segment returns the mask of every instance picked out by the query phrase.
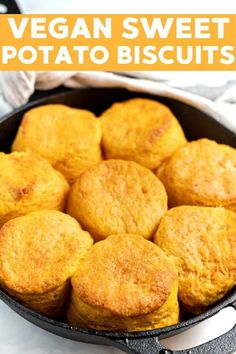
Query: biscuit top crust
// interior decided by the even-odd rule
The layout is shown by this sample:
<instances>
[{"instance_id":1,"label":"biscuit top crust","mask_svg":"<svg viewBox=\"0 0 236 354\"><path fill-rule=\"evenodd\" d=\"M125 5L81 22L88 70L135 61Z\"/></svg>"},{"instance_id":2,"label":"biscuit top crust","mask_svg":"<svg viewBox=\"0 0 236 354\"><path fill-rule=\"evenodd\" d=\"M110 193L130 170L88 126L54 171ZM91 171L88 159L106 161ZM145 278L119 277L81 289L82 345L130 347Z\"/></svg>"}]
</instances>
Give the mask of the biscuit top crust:
<instances>
[{"instance_id":1,"label":"biscuit top crust","mask_svg":"<svg viewBox=\"0 0 236 354\"><path fill-rule=\"evenodd\" d=\"M68 106L57 104L53 104L51 105L44 105L32 109L25 114L12 147L13 150L28 150L36 152L50 161L54 165L66 159L64 158L70 158L70 154L82 152L91 148L95 145L100 145L102 134L99 120L95 116L92 112L85 110L72 108Z\"/></svg>"},{"instance_id":2,"label":"biscuit top crust","mask_svg":"<svg viewBox=\"0 0 236 354\"><path fill-rule=\"evenodd\" d=\"M96 238L100 239L113 234L128 233L139 234L145 237L150 237L156 230L160 220L167 209L167 196L164 187L158 178L148 169L132 161L114 160L110 159L102 162L90 168L83 172L72 187L69 198L68 209L69 214L77 218L82 225L86 229Z\"/></svg>"},{"instance_id":3,"label":"biscuit top crust","mask_svg":"<svg viewBox=\"0 0 236 354\"><path fill-rule=\"evenodd\" d=\"M78 265L79 260L92 245L93 241L88 232L83 231L77 221L68 215L58 211L37 211L11 220L4 224L0 231L0 281L3 285L16 292L26 294L31 294L47 292L60 285L70 277L75 271Z\"/></svg>"},{"instance_id":4,"label":"biscuit top crust","mask_svg":"<svg viewBox=\"0 0 236 354\"><path fill-rule=\"evenodd\" d=\"M164 183L167 190L175 201L176 205L183 204L194 204L210 206L218 206L236 203L236 150L230 146L218 144L214 141L206 139L202 139L188 143L177 151L166 165L163 171L159 175L161 179Z\"/></svg>"},{"instance_id":5,"label":"biscuit top crust","mask_svg":"<svg viewBox=\"0 0 236 354\"><path fill-rule=\"evenodd\" d=\"M152 150L158 140L171 126L174 116L167 106L153 100L141 98L135 98L119 103L115 103L100 116L104 133L105 133L103 137L105 143L111 148L113 139L119 141L119 151L124 151L127 155L132 154L135 150L135 154L147 152Z\"/></svg>"},{"instance_id":6,"label":"biscuit top crust","mask_svg":"<svg viewBox=\"0 0 236 354\"><path fill-rule=\"evenodd\" d=\"M190 307L196 307L207 306L217 300L236 283L236 213L223 208L219 208L198 206L179 206L169 210L162 219L157 232L154 238L154 242L166 252L175 261L179 271L179 295L181 300Z\"/></svg>"},{"instance_id":7,"label":"biscuit top crust","mask_svg":"<svg viewBox=\"0 0 236 354\"><path fill-rule=\"evenodd\" d=\"M158 309L164 304L167 299L176 280L176 275L173 265L162 250L152 243L136 235L124 234L122 235L109 236L107 239L96 244L90 249L85 258L81 261L77 272L72 278L72 283L75 294L84 302L92 306L108 310L114 314L120 316L136 316L146 314Z\"/></svg>"},{"instance_id":8,"label":"biscuit top crust","mask_svg":"<svg viewBox=\"0 0 236 354\"><path fill-rule=\"evenodd\" d=\"M39 203L40 197L46 203L47 197L49 200L54 199L50 195L50 191L56 195L57 192L61 196L63 190L68 191L69 187L67 181L61 173L53 169L49 162L38 155L30 152L14 152L9 154L0 153L0 215L6 215L14 211L23 210L26 206L30 212L30 208L34 208L35 204ZM47 208L51 208L49 204Z\"/></svg>"}]
</instances>

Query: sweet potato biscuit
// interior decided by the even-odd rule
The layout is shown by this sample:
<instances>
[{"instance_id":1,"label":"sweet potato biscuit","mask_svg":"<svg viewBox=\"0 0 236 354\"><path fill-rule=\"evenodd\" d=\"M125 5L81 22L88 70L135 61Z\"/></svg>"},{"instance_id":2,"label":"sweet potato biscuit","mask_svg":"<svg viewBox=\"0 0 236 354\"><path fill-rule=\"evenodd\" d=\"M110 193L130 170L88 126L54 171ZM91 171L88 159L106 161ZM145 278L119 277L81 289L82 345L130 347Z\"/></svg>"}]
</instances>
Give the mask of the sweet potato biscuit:
<instances>
[{"instance_id":1,"label":"sweet potato biscuit","mask_svg":"<svg viewBox=\"0 0 236 354\"><path fill-rule=\"evenodd\" d=\"M179 296L180 300L188 310L194 313L198 313L202 311L207 307L223 297L236 283L236 214L223 208L219 208L192 206L179 206L168 211L162 219L157 232L154 238L154 242L170 256L174 259L179 270Z\"/></svg>"},{"instance_id":2,"label":"sweet potato biscuit","mask_svg":"<svg viewBox=\"0 0 236 354\"><path fill-rule=\"evenodd\" d=\"M68 213L73 216L80 222L82 226L92 234L96 241L103 239L112 234L129 233L141 235L149 240L152 237L158 226L160 219L167 210L167 198L165 190L162 184L156 176L149 170L135 162L118 160L107 160L90 168L83 172L72 187L68 199Z\"/></svg>"},{"instance_id":3,"label":"sweet potato biscuit","mask_svg":"<svg viewBox=\"0 0 236 354\"><path fill-rule=\"evenodd\" d=\"M149 99L137 98L120 103L116 103L102 114L100 118L102 122L103 136L102 142L106 158L110 159L114 158L126 160L133 160L154 171L164 160L169 159L174 152L180 147L184 145L186 141L183 131L177 120L168 107L158 102Z\"/></svg>"},{"instance_id":4,"label":"sweet potato biscuit","mask_svg":"<svg viewBox=\"0 0 236 354\"><path fill-rule=\"evenodd\" d=\"M67 181L61 173L53 169L51 165L43 158L31 152L15 152L10 154L0 153L0 227L7 221L15 217L23 215L35 210L50 209L63 210L66 198L69 188Z\"/></svg>"},{"instance_id":5,"label":"sweet potato biscuit","mask_svg":"<svg viewBox=\"0 0 236 354\"><path fill-rule=\"evenodd\" d=\"M13 150L22 151L32 151L37 153L48 160L56 169L63 173L69 182L73 183L82 171L88 167L98 162L102 159L101 148L100 146L102 134L99 120L89 111L79 109L75 109L62 105L47 105L38 107L31 110L25 114L12 147Z\"/></svg>"},{"instance_id":6,"label":"sweet potato biscuit","mask_svg":"<svg viewBox=\"0 0 236 354\"><path fill-rule=\"evenodd\" d=\"M80 263L78 270L72 278L72 295L67 313L67 317L70 324L104 330L120 330L135 331L153 329L178 323L179 311L177 297L177 275L171 262L162 250L152 243L137 235L124 234L120 235L110 236L105 240L94 245Z\"/></svg>"},{"instance_id":7,"label":"sweet potato biscuit","mask_svg":"<svg viewBox=\"0 0 236 354\"><path fill-rule=\"evenodd\" d=\"M221 206L236 211L236 150L231 147L217 143L207 139L201 139L192 142L179 149L166 164L157 171L157 175L162 181L165 186L168 196L169 206L188 205L217 206Z\"/></svg>"},{"instance_id":8,"label":"sweet potato biscuit","mask_svg":"<svg viewBox=\"0 0 236 354\"><path fill-rule=\"evenodd\" d=\"M24 216L19 217L9 221L0 229L0 282L2 287L11 295L26 306L40 313L50 317L56 317L61 316L65 309L65 305L70 293L70 278L76 270L80 259L92 245L93 241L88 232L82 230L77 221L69 216L58 211L44 211L31 212Z\"/></svg>"}]
</instances>

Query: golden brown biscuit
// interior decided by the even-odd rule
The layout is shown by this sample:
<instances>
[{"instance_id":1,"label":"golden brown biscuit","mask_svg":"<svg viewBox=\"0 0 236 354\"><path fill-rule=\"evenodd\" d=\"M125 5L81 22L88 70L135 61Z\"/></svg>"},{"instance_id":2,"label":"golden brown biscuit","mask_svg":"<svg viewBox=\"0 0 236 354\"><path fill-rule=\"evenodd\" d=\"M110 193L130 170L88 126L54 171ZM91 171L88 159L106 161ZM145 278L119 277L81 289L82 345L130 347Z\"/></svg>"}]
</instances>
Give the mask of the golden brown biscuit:
<instances>
[{"instance_id":1,"label":"golden brown biscuit","mask_svg":"<svg viewBox=\"0 0 236 354\"><path fill-rule=\"evenodd\" d=\"M223 208L219 208L192 206L181 206L169 210L162 219L157 232L154 238L154 242L170 256L174 259L179 270L179 298L188 310L194 313L198 313L202 311L207 307L223 297L236 283L236 214Z\"/></svg>"},{"instance_id":2,"label":"golden brown biscuit","mask_svg":"<svg viewBox=\"0 0 236 354\"><path fill-rule=\"evenodd\" d=\"M2 287L11 295L26 306L40 313L50 317L57 317L61 315L65 309L65 305L70 292L70 278L74 273L77 268L80 259L92 245L93 241L88 232L83 231L77 221L69 216L58 211L36 211L9 221L0 229L0 282Z\"/></svg>"},{"instance_id":3,"label":"golden brown biscuit","mask_svg":"<svg viewBox=\"0 0 236 354\"><path fill-rule=\"evenodd\" d=\"M94 245L80 263L78 270L72 278L72 295L67 315L69 323L76 326L90 327L95 329L136 331L152 329L171 325L178 322L179 312L177 297L177 275L172 264L163 251L152 243L136 235L125 234L112 236Z\"/></svg>"},{"instance_id":4,"label":"golden brown biscuit","mask_svg":"<svg viewBox=\"0 0 236 354\"><path fill-rule=\"evenodd\" d=\"M190 143L179 149L165 165L161 167L157 174L165 186L168 196L169 206L172 207L180 205L224 206L222 207L236 211L236 150L231 147L217 143L207 139L201 139Z\"/></svg>"},{"instance_id":5,"label":"golden brown biscuit","mask_svg":"<svg viewBox=\"0 0 236 354\"><path fill-rule=\"evenodd\" d=\"M149 99L137 98L120 103L116 103L102 114L100 118L102 123L103 135L102 142L106 157L110 159L114 158L126 160L133 160L154 171L164 160L169 159L172 154L180 147L186 144L186 140L183 131L177 120L168 107L158 102Z\"/></svg>"},{"instance_id":6,"label":"golden brown biscuit","mask_svg":"<svg viewBox=\"0 0 236 354\"><path fill-rule=\"evenodd\" d=\"M82 171L88 167L98 162L102 159L101 148L100 146L102 134L99 120L95 117L93 113L85 110L75 109L62 105L57 104L55 105L47 105L38 107L31 110L25 114L12 147L12 150L19 151L32 151L37 153L48 160L51 164L65 176L70 183L73 183Z\"/></svg>"},{"instance_id":7,"label":"golden brown biscuit","mask_svg":"<svg viewBox=\"0 0 236 354\"><path fill-rule=\"evenodd\" d=\"M141 235L149 240L152 237L158 226L160 219L167 210L167 198L165 190L162 184L156 176L149 170L134 162L118 160L106 160L95 166L91 167L81 174L76 182L72 187L68 199L68 213L73 216L80 222L82 226L92 234L96 241L103 239L112 234L129 233Z\"/></svg>"},{"instance_id":8,"label":"golden brown biscuit","mask_svg":"<svg viewBox=\"0 0 236 354\"><path fill-rule=\"evenodd\" d=\"M61 173L53 169L51 165L43 158L31 152L13 152L15 153L8 154L0 153L0 227L7 221L15 217L26 214L31 211L37 210L48 209L63 210L64 208L65 201L69 188L67 181Z\"/></svg>"}]
</instances>

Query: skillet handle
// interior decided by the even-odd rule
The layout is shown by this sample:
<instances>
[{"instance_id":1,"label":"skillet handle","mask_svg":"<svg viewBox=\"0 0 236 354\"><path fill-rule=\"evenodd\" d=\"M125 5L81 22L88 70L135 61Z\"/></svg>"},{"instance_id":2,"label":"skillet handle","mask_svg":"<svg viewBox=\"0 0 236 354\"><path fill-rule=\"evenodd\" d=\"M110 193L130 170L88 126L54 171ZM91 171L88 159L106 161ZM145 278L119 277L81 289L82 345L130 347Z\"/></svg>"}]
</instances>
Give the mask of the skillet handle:
<instances>
[{"instance_id":1,"label":"skillet handle","mask_svg":"<svg viewBox=\"0 0 236 354\"><path fill-rule=\"evenodd\" d=\"M236 323L233 328L229 331L222 335L208 342L198 346L191 349L175 351L166 348L162 346L160 342L158 337L149 337L142 339L128 339L119 340L115 341L114 345L127 353L132 354L236 354ZM236 302L229 306L233 306L236 311Z\"/></svg>"},{"instance_id":2,"label":"skillet handle","mask_svg":"<svg viewBox=\"0 0 236 354\"><path fill-rule=\"evenodd\" d=\"M5 14L19 14L21 13L19 8L15 0L0 0L0 13ZM2 7L1 6L2 4ZM2 8L2 11L1 9Z\"/></svg>"}]
</instances>

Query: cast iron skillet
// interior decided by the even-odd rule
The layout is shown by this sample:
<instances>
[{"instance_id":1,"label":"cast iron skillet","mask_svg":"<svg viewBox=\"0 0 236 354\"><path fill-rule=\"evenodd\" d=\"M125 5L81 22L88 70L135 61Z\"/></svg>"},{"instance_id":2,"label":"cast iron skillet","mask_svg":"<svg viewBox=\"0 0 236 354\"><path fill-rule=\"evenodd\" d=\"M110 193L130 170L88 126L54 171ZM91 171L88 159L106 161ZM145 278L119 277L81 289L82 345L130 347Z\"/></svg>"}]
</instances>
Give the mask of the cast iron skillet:
<instances>
[{"instance_id":1,"label":"cast iron skillet","mask_svg":"<svg viewBox=\"0 0 236 354\"><path fill-rule=\"evenodd\" d=\"M165 349L159 342L160 338L167 337L178 333L210 317L222 309L228 306L233 306L236 310L236 289L234 288L223 300L213 306L206 312L198 316L189 318L176 325L156 330L131 333L97 331L72 327L62 321L56 321L45 317L25 307L7 295L4 291L0 291L0 298L11 308L27 320L48 331L63 337L78 341L96 344L104 344L117 347L128 353L147 354L170 354L174 353L185 354L193 354L197 353L208 354L227 354L236 349L236 325L227 333L207 343L189 350L173 351ZM24 113L30 108L43 104L56 103L60 103L75 107L87 109L92 111L97 115L107 108L115 101L122 101L134 97L146 97L160 101L170 107L173 112L178 118L189 140L205 137L236 147L236 136L226 128L220 124L211 117L200 111L184 103L172 99L131 92L124 89L106 89L96 88L88 89L68 90L60 88L51 92L47 97L39 98L28 104L8 115L0 119L0 151L8 152Z\"/></svg>"}]
</instances>

